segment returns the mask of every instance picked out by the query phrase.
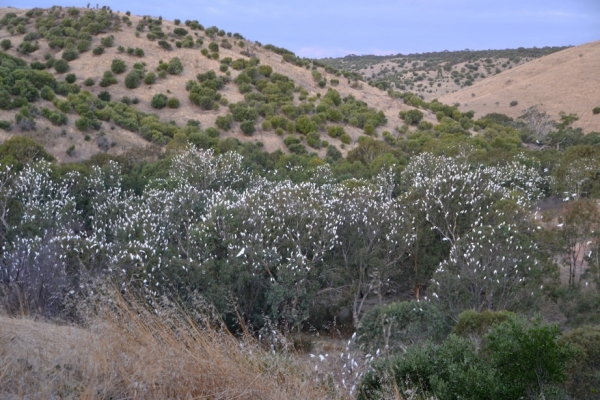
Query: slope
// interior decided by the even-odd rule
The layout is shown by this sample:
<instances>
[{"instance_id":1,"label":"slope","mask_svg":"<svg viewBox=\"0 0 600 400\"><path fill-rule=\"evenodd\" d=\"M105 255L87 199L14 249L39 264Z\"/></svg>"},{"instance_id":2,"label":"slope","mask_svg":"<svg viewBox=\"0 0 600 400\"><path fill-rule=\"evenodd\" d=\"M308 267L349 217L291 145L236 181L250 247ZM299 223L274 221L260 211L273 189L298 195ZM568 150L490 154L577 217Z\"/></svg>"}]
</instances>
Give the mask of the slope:
<instances>
[{"instance_id":1,"label":"slope","mask_svg":"<svg viewBox=\"0 0 600 400\"><path fill-rule=\"evenodd\" d=\"M317 107L329 89L336 89L342 98L354 98L376 112L382 111L387 122L375 126L375 135L403 124L397 112L413 108L386 96L378 89L344 76L341 72L312 64L310 60L286 57L287 53L244 39L242 35L222 32L215 27L205 28L196 21L176 22L104 9L100 10L55 7L47 10L38 9L28 10L9 8L0 9L5 29L0 29L0 40L10 40L11 46L4 51L11 56L25 60L27 64L48 65L49 60L60 60L69 46L78 47L82 40L90 40L90 45L69 62L69 73L77 76L74 85L96 97L103 92L108 92L112 102L130 101L128 112L137 114L138 126L147 115L156 114L163 124L170 123L182 128L191 120L199 121L201 130L214 127L217 117L231 115L231 103L246 103L257 108L265 101L249 101L235 80L245 70L233 67L231 62L240 59L247 63L255 59L259 66L270 66L274 73L283 75L295 83L293 93L286 94L288 98L274 106L276 115L281 115L294 124L286 131L297 136L302 145L308 144L306 132L300 132L296 125L298 114L305 114L316 123L317 143L306 150L324 157L328 142L346 153L363 133L368 120L359 119L358 123L350 123L349 119L318 121ZM74 161L86 159L100 150L116 154L150 145L165 145L174 135L163 125L154 124L152 131L144 136L141 128L124 129L124 124L113 118L100 119L97 129L77 129L75 123L81 115L74 106L67 114L68 124L57 127L38 117L35 130L13 129L9 132L0 131L0 141L16 134L25 134L40 142L60 161ZM262 142L266 151L282 150L289 151L284 141L285 132L262 124L270 116L260 112L254 119L256 132L245 136L240 127L242 121L234 120L229 129L220 129L219 139L234 138L244 142ZM212 71L224 82L214 108L206 110L189 100L189 81L197 82L196 75ZM168 74L147 85L142 77L138 88L126 88L125 76L138 66L143 75L158 74L159 64L179 57L184 68L180 73ZM91 35L85 35L89 27L82 29L86 39L69 29L63 20L71 18L76 25L85 19L94 18L91 14L107 19L109 27ZM122 59L126 65L126 72L115 75L116 83L103 87L100 83L105 73L110 70L113 59ZM180 101L179 107L156 109L150 104L157 93ZM66 34L65 45L56 47L48 37L48 32L58 27ZM340 137L329 137L328 126L342 126L349 137L343 143ZM43 70L53 74L59 84L68 76L48 66ZM51 101L39 99L33 103L38 108L56 109ZM23 51L28 34L37 35L30 43L38 48L30 52ZM21 33L13 25L18 20L4 18L10 13L23 18ZM14 120L18 107L3 112L3 120ZM258 99L263 94L260 85L249 89ZM114 44L105 46L101 40L114 35ZM192 46L181 45L185 34L192 40ZM282 111L285 102L293 106L290 112ZM209 49L213 43L219 45L216 52ZM93 50L103 46L103 51L97 55ZM184 29L187 33L179 35L177 29ZM83 83L89 79L94 82L89 86ZM140 57L133 52L141 48Z\"/></svg>"},{"instance_id":2,"label":"slope","mask_svg":"<svg viewBox=\"0 0 600 400\"><path fill-rule=\"evenodd\" d=\"M600 131L600 116L591 111L600 104L600 40L561 51L524 64L456 92L441 97L440 101L449 104L461 103L459 107L462 111L475 110L476 116L481 117L488 113L502 113L514 118L519 117L529 107L536 106L542 111L546 112L557 121L560 112L577 114L580 118L573 126L582 128L585 132Z\"/></svg>"}]
</instances>

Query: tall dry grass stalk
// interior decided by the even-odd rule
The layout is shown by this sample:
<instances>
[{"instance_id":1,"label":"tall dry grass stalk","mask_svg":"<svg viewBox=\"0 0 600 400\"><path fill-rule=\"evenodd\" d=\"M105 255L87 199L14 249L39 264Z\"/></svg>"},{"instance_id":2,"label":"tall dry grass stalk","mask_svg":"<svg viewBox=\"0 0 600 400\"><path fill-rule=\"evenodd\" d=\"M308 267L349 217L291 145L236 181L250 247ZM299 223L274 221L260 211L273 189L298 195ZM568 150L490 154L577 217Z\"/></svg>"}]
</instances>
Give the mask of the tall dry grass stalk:
<instances>
[{"instance_id":1,"label":"tall dry grass stalk","mask_svg":"<svg viewBox=\"0 0 600 400\"><path fill-rule=\"evenodd\" d=\"M31 320L0 317L0 398L51 398L172 399L319 399L335 397L323 384L316 384L309 371L290 356L267 351L250 337L239 339L232 335L210 316L185 312L172 303L165 302L153 309L145 301L126 299L114 290L107 300L96 305L86 317L85 328L58 325Z\"/></svg>"}]
</instances>

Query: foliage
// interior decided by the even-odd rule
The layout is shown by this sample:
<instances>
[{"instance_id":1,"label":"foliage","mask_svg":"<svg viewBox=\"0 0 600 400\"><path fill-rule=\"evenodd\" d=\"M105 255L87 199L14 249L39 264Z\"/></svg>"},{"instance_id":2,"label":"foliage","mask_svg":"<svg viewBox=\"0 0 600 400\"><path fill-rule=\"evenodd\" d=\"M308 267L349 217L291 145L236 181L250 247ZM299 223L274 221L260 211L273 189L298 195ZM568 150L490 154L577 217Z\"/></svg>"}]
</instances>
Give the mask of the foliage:
<instances>
[{"instance_id":1,"label":"foliage","mask_svg":"<svg viewBox=\"0 0 600 400\"><path fill-rule=\"evenodd\" d=\"M160 109L164 108L167 104L168 100L167 96L161 93L159 93L154 95L151 101L151 106L154 108Z\"/></svg>"}]
</instances>

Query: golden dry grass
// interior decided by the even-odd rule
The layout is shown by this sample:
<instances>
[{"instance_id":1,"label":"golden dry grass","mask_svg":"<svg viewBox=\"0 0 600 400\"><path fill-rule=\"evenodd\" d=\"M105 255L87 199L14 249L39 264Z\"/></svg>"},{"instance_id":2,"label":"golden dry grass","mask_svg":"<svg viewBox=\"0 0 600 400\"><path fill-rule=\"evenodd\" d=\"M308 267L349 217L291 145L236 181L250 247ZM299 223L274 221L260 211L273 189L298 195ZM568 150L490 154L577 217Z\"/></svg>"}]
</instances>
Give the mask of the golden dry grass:
<instances>
[{"instance_id":1,"label":"golden dry grass","mask_svg":"<svg viewBox=\"0 0 600 400\"><path fill-rule=\"evenodd\" d=\"M234 337L225 330L212 325L208 318L196 323L190 315L172 307L159 307L160 311L155 312L138 302L129 302L118 295L114 295L91 315L87 328L63 326L26 319L0 317L0 398L39 398L50 399L54 398L171 399L319 399L332 397L322 385L317 384L304 367L290 357L266 351L250 338L243 340Z\"/></svg>"},{"instance_id":2,"label":"golden dry grass","mask_svg":"<svg viewBox=\"0 0 600 400\"><path fill-rule=\"evenodd\" d=\"M441 97L439 101L449 104L459 103L461 111L474 110L477 118L489 113L502 113L514 118L519 116L529 107L538 106L541 111L545 111L554 119L558 120L560 112L575 113L581 118L573 126L583 128L584 132L600 131L600 116L592 113L593 107L600 107L600 40L568 49L534 60L491 77L454 93ZM517 100L518 105L511 107L509 102Z\"/></svg>"}]
</instances>

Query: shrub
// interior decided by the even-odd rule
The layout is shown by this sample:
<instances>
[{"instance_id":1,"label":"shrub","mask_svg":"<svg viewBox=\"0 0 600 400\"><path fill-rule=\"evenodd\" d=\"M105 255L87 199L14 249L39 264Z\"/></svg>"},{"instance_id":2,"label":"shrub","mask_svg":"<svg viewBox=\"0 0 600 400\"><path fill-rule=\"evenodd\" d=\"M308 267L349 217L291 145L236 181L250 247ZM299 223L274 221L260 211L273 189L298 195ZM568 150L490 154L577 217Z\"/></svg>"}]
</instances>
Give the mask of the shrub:
<instances>
[{"instance_id":1,"label":"shrub","mask_svg":"<svg viewBox=\"0 0 600 400\"><path fill-rule=\"evenodd\" d=\"M215 124L218 128L222 130L227 131L231 128L231 125L233 121L233 117L231 114L227 114L223 116L218 116L216 119Z\"/></svg>"},{"instance_id":2,"label":"shrub","mask_svg":"<svg viewBox=\"0 0 600 400\"><path fill-rule=\"evenodd\" d=\"M143 72L134 69L130 72L129 72L125 78L125 86L130 89L134 89L138 87L141 79L141 75L143 75Z\"/></svg>"},{"instance_id":3,"label":"shrub","mask_svg":"<svg viewBox=\"0 0 600 400\"><path fill-rule=\"evenodd\" d=\"M210 44L209 42L208 49L212 52L218 52L219 50L219 45L215 42L211 42Z\"/></svg>"},{"instance_id":4,"label":"shrub","mask_svg":"<svg viewBox=\"0 0 600 400\"><path fill-rule=\"evenodd\" d=\"M351 137L346 133L345 133L340 136L340 138L341 142L345 144L350 144L351 140Z\"/></svg>"},{"instance_id":5,"label":"shrub","mask_svg":"<svg viewBox=\"0 0 600 400\"><path fill-rule=\"evenodd\" d=\"M156 77L155 73L151 72L147 74L146 75L144 79L144 83L150 85L155 83L156 81Z\"/></svg>"},{"instance_id":6,"label":"shrub","mask_svg":"<svg viewBox=\"0 0 600 400\"><path fill-rule=\"evenodd\" d=\"M172 47L170 43L164 40L161 40L157 42L159 46L166 50L172 50Z\"/></svg>"},{"instance_id":7,"label":"shrub","mask_svg":"<svg viewBox=\"0 0 600 400\"><path fill-rule=\"evenodd\" d=\"M330 137L337 138L345 134L347 134L346 133L343 127L339 126L330 126L327 128L328 134Z\"/></svg>"},{"instance_id":8,"label":"shrub","mask_svg":"<svg viewBox=\"0 0 600 400\"><path fill-rule=\"evenodd\" d=\"M11 48L12 44L10 40L9 39L5 39L0 42L0 47L4 50L6 51L7 50L10 48Z\"/></svg>"},{"instance_id":9,"label":"shrub","mask_svg":"<svg viewBox=\"0 0 600 400\"><path fill-rule=\"evenodd\" d=\"M206 135L211 138L218 138L220 135L220 131L217 129L213 127L210 127L205 130Z\"/></svg>"},{"instance_id":10,"label":"shrub","mask_svg":"<svg viewBox=\"0 0 600 400\"><path fill-rule=\"evenodd\" d=\"M76 121L75 124L76 128L81 131L86 131L91 125L91 120L87 117L82 117Z\"/></svg>"},{"instance_id":11,"label":"shrub","mask_svg":"<svg viewBox=\"0 0 600 400\"><path fill-rule=\"evenodd\" d=\"M45 86L41 89L40 94L42 99L50 101L54 100L55 96L53 89L48 86Z\"/></svg>"},{"instance_id":12,"label":"shrub","mask_svg":"<svg viewBox=\"0 0 600 400\"><path fill-rule=\"evenodd\" d=\"M37 70L42 70L46 69L46 64L38 61L35 61L30 64L30 66L31 68Z\"/></svg>"},{"instance_id":13,"label":"shrub","mask_svg":"<svg viewBox=\"0 0 600 400\"><path fill-rule=\"evenodd\" d=\"M228 65L226 64L221 63L219 67L220 71L222 72L226 72L228 69Z\"/></svg>"},{"instance_id":14,"label":"shrub","mask_svg":"<svg viewBox=\"0 0 600 400\"><path fill-rule=\"evenodd\" d=\"M512 107L516 106L518 105L518 101L514 100L510 102L509 106Z\"/></svg>"},{"instance_id":15,"label":"shrub","mask_svg":"<svg viewBox=\"0 0 600 400\"><path fill-rule=\"evenodd\" d=\"M336 161L342 158L342 154L334 145L330 145L327 147L326 156L326 157L330 157L333 161Z\"/></svg>"},{"instance_id":16,"label":"shrub","mask_svg":"<svg viewBox=\"0 0 600 400\"><path fill-rule=\"evenodd\" d=\"M177 75L181 73L183 70L183 66L180 59L177 57L173 57L169 62L166 70L169 74L173 75Z\"/></svg>"},{"instance_id":17,"label":"shrub","mask_svg":"<svg viewBox=\"0 0 600 400\"><path fill-rule=\"evenodd\" d=\"M423 114L420 110L414 109L410 109L412 110L405 111L401 111L399 114L400 118L404 120L408 125L414 124L418 124L423 118Z\"/></svg>"},{"instance_id":18,"label":"shrub","mask_svg":"<svg viewBox=\"0 0 600 400\"><path fill-rule=\"evenodd\" d=\"M54 67L57 73L63 73L67 72L70 68L68 63L66 60L62 59L58 60L56 60L55 64L54 62Z\"/></svg>"},{"instance_id":19,"label":"shrub","mask_svg":"<svg viewBox=\"0 0 600 400\"><path fill-rule=\"evenodd\" d=\"M108 102L110 102L111 98L111 94L107 91L102 91L98 94L98 98L101 100Z\"/></svg>"},{"instance_id":20,"label":"shrub","mask_svg":"<svg viewBox=\"0 0 600 400\"><path fill-rule=\"evenodd\" d=\"M179 108L180 104L180 102L178 98L172 97L174 98L170 98L167 102L167 107L171 109L175 109Z\"/></svg>"},{"instance_id":21,"label":"shrub","mask_svg":"<svg viewBox=\"0 0 600 400\"><path fill-rule=\"evenodd\" d=\"M600 114L600 107L595 107L592 111L594 115L596 115Z\"/></svg>"},{"instance_id":22,"label":"shrub","mask_svg":"<svg viewBox=\"0 0 600 400\"><path fill-rule=\"evenodd\" d=\"M125 72L127 68L127 67L124 61L120 59L113 59L112 63L111 64L111 70L113 73L118 74Z\"/></svg>"},{"instance_id":23,"label":"shrub","mask_svg":"<svg viewBox=\"0 0 600 400\"><path fill-rule=\"evenodd\" d=\"M65 78L65 81L69 83L74 83L76 80L77 79L75 74L71 73L69 74L67 74Z\"/></svg>"},{"instance_id":24,"label":"shrub","mask_svg":"<svg viewBox=\"0 0 600 400\"><path fill-rule=\"evenodd\" d=\"M91 41L87 40L81 40L77 45L77 50L80 54L81 53L88 51L91 47Z\"/></svg>"},{"instance_id":25,"label":"shrub","mask_svg":"<svg viewBox=\"0 0 600 400\"><path fill-rule=\"evenodd\" d=\"M101 38L100 43L101 41L102 46L108 47L112 47L114 44L114 37L115 36L111 35L103 38Z\"/></svg>"},{"instance_id":26,"label":"shrub","mask_svg":"<svg viewBox=\"0 0 600 400\"><path fill-rule=\"evenodd\" d=\"M154 95L151 101L151 105L153 108L160 109L164 108L167 104L168 100L167 96L161 93Z\"/></svg>"},{"instance_id":27,"label":"shrub","mask_svg":"<svg viewBox=\"0 0 600 400\"><path fill-rule=\"evenodd\" d=\"M569 393L576 399L596 398L600 391L600 327L585 326L566 333L561 339L562 343L573 346L578 352L577 357L573 360L569 366L568 375L565 385ZM594 398L592 394L597 395Z\"/></svg>"},{"instance_id":28,"label":"shrub","mask_svg":"<svg viewBox=\"0 0 600 400\"><path fill-rule=\"evenodd\" d=\"M68 156L72 156L74 153L75 149L75 145L72 145L67 148L66 153Z\"/></svg>"},{"instance_id":29,"label":"shrub","mask_svg":"<svg viewBox=\"0 0 600 400\"><path fill-rule=\"evenodd\" d=\"M62 60L69 61L71 61L77 59L79 54L74 48L68 48L64 50L62 54Z\"/></svg>"},{"instance_id":30,"label":"shrub","mask_svg":"<svg viewBox=\"0 0 600 400\"><path fill-rule=\"evenodd\" d=\"M95 55L100 55L104 53L104 47L100 46L98 46L91 52Z\"/></svg>"},{"instance_id":31,"label":"shrub","mask_svg":"<svg viewBox=\"0 0 600 400\"><path fill-rule=\"evenodd\" d=\"M137 47L134 51L135 56L139 57L143 57L145 54L143 50L144 49L138 48Z\"/></svg>"},{"instance_id":32,"label":"shrub","mask_svg":"<svg viewBox=\"0 0 600 400\"><path fill-rule=\"evenodd\" d=\"M100 82L100 86L103 87L108 87L109 85L116 84L117 80L116 79L111 71L105 71L103 77Z\"/></svg>"},{"instance_id":33,"label":"shrub","mask_svg":"<svg viewBox=\"0 0 600 400\"><path fill-rule=\"evenodd\" d=\"M64 125L68 123L68 117L64 114L58 111L52 111L46 108L42 108L41 112L43 116L49 120L52 124L57 126Z\"/></svg>"},{"instance_id":34,"label":"shrub","mask_svg":"<svg viewBox=\"0 0 600 400\"><path fill-rule=\"evenodd\" d=\"M307 143L309 146L317 149L321 147L322 144L320 138L319 134L315 132L311 132L307 134Z\"/></svg>"},{"instance_id":35,"label":"shrub","mask_svg":"<svg viewBox=\"0 0 600 400\"><path fill-rule=\"evenodd\" d=\"M242 122L241 121L240 128L246 136L252 136L255 131L256 131L255 124L253 120L246 120Z\"/></svg>"},{"instance_id":36,"label":"shrub","mask_svg":"<svg viewBox=\"0 0 600 400\"><path fill-rule=\"evenodd\" d=\"M178 26L180 25L181 21L180 19L175 19L174 22L175 25Z\"/></svg>"},{"instance_id":37,"label":"shrub","mask_svg":"<svg viewBox=\"0 0 600 400\"><path fill-rule=\"evenodd\" d=\"M180 36L182 37L187 35L188 33L189 32L185 29L180 27L173 29L173 33L178 36Z\"/></svg>"},{"instance_id":38,"label":"shrub","mask_svg":"<svg viewBox=\"0 0 600 400\"><path fill-rule=\"evenodd\" d=\"M4 130L5 131L10 131L11 129L11 123L9 121L1 120L0 121L0 129Z\"/></svg>"}]
</instances>

